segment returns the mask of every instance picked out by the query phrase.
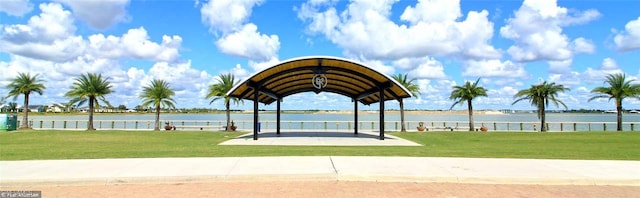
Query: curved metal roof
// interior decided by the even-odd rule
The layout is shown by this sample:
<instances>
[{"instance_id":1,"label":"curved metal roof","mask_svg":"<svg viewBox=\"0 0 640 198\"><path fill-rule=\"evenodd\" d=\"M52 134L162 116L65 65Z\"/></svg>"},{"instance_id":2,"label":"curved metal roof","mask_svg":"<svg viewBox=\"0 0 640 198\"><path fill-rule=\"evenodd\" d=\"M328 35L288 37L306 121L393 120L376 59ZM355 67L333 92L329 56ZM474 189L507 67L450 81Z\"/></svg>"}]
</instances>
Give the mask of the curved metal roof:
<instances>
[{"instance_id":1,"label":"curved metal roof","mask_svg":"<svg viewBox=\"0 0 640 198\"><path fill-rule=\"evenodd\" d=\"M258 101L265 104L269 104L290 95L305 92L330 92L346 96L367 105L380 101L380 90L384 89L384 100L391 100L412 97L411 93L392 78L361 63L355 61L337 57L323 56L309 56L296 58L283 61L254 74L243 81L230 90L227 94L228 96L243 99L254 100L254 89L258 88L259 93L258 97ZM313 85L312 80L316 74L325 74L327 82L326 87L318 89Z\"/></svg>"}]
</instances>

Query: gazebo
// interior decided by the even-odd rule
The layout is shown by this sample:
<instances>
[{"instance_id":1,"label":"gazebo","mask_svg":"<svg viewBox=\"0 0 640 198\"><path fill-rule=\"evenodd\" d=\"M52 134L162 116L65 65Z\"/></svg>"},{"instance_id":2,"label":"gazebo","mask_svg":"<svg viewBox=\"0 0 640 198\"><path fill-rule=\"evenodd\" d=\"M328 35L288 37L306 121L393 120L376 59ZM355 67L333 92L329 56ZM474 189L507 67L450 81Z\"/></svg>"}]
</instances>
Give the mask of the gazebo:
<instances>
[{"instance_id":1,"label":"gazebo","mask_svg":"<svg viewBox=\"0 0 640 198\"><path fill-rule=\"evenodd\" d=\"M258 107L259 102L268 105L276 102L277 116L276 133L280 134L280 123L281 103L283 98L295 94L305 92L329 92L339 94L351 98L354 103L354 134L358 135L358 102L367 105L379 102L380 126L379 140L384 140L384 101L413 97L407 89L390 77L374 69L356 61L337 57L325 56L310 56L295 58L283 61L252 75L231 89L227 94L228 96L253 101L254 124L253 129L253 139L258 141L258 118L259 114Z\"/></svg>"}]
</instances>

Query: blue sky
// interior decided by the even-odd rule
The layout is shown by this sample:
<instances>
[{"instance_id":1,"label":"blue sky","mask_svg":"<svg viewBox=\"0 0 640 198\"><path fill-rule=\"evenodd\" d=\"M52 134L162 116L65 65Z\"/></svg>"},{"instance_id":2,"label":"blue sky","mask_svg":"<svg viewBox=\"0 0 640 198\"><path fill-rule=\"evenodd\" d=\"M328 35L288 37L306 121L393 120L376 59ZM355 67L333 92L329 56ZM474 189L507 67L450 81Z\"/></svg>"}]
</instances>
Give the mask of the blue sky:
<instances>
[{"instance_id":1,"label":"blue sky","mask_svg":"<svg viewBox=\"0 0 640 198\"><path fill-rule=\"evenodd\" d=\"M408 73L422 89L420 97L405 100L405 109L448 109L453 102L448 99L452 87L481 77L481 85L489 89L489 96L474 100L474 109L533 109L526 103L511 105L515 93L545 79L572 88L558 97L571 109L615 109L613 103L606 100L587 102L594 87L603 85L604 75L623 72L631 79L640 79L640 1L625 0L609 1L560 1L550 0L502 1L408 0L354 1L320 0L296 1L243 0L203 1L170 0L156 1L121 0L93 1L58 0L50 1L0 0L0 93L8 93L5 87L18 71L41 75L47 88L43 96L33 95L30 104L45 104L66 102L64 95L78 75L88 72L101 73L111 79L115 92L106 98L114 105L124 104L131 109L140 103L139 91L153 79L166 79L177 92L176 99L178 108L204 107L222 109L222 102L211 103L204 98L207 86L215 82L215 77L222 73L232 73L241 79L281 61L301 56L320 55L338 56L362 62L386 74ZM334 94L304 93L284 98L283 109L352 109L350 99ZM640 109L640 100L628 99L622 105L628 109ZM252 109L250 102L233 108ZM397 102L389 102L386 108L397 109ZM362 109L378 109L376 104ZM260 108L274 109L273 105Z\"/></svg>"}]
</instances>

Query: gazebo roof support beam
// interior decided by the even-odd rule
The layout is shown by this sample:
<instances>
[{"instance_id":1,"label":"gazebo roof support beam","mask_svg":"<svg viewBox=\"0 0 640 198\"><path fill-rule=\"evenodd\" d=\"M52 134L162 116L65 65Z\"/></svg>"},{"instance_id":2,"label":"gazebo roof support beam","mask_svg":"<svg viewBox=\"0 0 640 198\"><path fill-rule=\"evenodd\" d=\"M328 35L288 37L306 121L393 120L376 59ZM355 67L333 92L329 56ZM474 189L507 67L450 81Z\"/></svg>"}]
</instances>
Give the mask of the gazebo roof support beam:
<instances>
[{"instance_id":1,"label":"gazebo roof support beam","mask_svg":"<svg viewBox=\"0 0 640 198\"><path fill-rule=\"evenodd\" d=\"M259 92L276 100L280 99L280 97L279 97L272 91L263 87L259 89ZM254 89L261 86L257 85L260 84L252 81L248 81L247 84L247 86Z\"/></svg>"},{"instance_id":2,"label":"gazebo roof support beam","mask_svg":"<svg viewBox=\"0 0 640 198\"><path fill-rule=\"evenodd\" d=\"M273 92L269 90L267 90L263 88L264 89L260 90L261 93L270 97L276 100L279 100L279 97Z\"/></svg>"},{"instance_id":3,"label":"gazebo roof support beam","mask_svg":"<svg viewBox=\"0 0 640 198\"><path fill-rule=\"evenodd\" d=\"M369 96L370 95L377 93L379 93L380 90L383 90L387 88L391 87L391 82L387 82L380 84L378 87L368 90L365 91L361 94L356 97L356 100L360 100Z\"/></svg>"}]
</instances>

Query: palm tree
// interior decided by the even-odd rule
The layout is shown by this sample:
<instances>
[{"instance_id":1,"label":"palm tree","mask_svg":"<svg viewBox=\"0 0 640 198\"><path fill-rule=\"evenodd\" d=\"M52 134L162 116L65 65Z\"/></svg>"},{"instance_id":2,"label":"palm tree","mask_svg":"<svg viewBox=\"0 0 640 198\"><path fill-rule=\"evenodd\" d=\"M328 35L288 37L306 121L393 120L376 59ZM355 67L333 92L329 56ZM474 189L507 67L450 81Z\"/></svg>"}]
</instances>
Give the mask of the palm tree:
<instances>
[{"instance_id":1,"label":"palm tree","mask_svg":"<svg viewBox=\"0 0 640 198\"><path fill-rule=\"evenodd\" d=\"M228 74L220 74L218 78L216 78L217 83L210 85L208 89L208 93L206 96L207 99L212 99L210 104L219 99L224 99L224 102L226 110L226 131L231 131L230 110L230 101L233 100L237 104L241 102L241 100L237 98L232 98L226 95L228 91L229 91L240 82L235 82L235 77L230 73Z\"/></svg>"},{"instance_id":2,"label":"palm tree","mask_svg":"<svg viewBox=\"0 0 640 198\"><path fill-rule=\"evenodd\" d=\"M528 100L531 104L533 106L537 107L538 118L541 120L541 132L547 131L547 128L545 124L545 109L551 101L557 108L561 104L566 110L567 106L563 102L556 98L558 93L571 90L562 85L558 85L553 82L548 84L545 80L542 84L537 85L533 85L528 89L521 90L514 95L515 100L512 105L524 100Z\"/></svg>"},{"instance_id":3,"label":"palm tree","mask_svg":"<svg viewBox=\"0 0 640 198\"><path fill-rule=\"evenodd\" d=\"M140 96L143 100L141 105L144 106L152 105L155 106L156 112L155 122L154 129L156 131L160 130L160 113L161 105L167 107L175 109L175 100L171 97L175 95L174 90L169 87L169 83L163 80L152 80L150 85L143 87L143 90Z\"/></svg>"},{"instance_id":4,"label":"palm tree","mask_svg":"<svg viewBox=\"0 0 640 198\"><path fill-rule=\"evenodd\" d=\"M640 99L640 84L632 85L630 84L635 80L626 80L626 75L619 73L617 74L611 74L606 77L605 83L610 85L607 87L597 87L592 90L591 93L595 93L599 95L594 96L588 100L589 102L596 99L603 98L608 98L610 102L610 100L615 98L615 102L617 113L617 131L622 131L622 103L623 99L630 97Z\"/></svg>"},{"instance_id":5,"label":"palm tree","mask_svg":"<svg viewBox=\"0 0 640 198\"><path fill-rule=\"evenodd\" d=\"M9 112L19 112L17 111L18 105L16 102L9 102L8 105Z\"/></svg>"},{"instance_id":6,"label":"palm tree","mask_svg":"<svg viewBox=\"0 0 640 198\"><path fill-rule=\"evenodd\" d=\"M419 86L414 83L415 79L413 78L409 80L407 74L401 75L403 74L397 74L393 76L392 77L392 78L406 88L414 97L418 97L420 94L419 90L420 90ZM404 105L402 97L401 99L400 97L399 102L401 117L401 132L406 132L406 129L404 115Z\"/></svg>"},{"instance_id":7,"label":"palm tree","mask_svg":"<svg viewBox=\"0 0 640 198\"><path fill-rule=\"evenodd\" d=\"M83 74L79 77L75 79L75 81L71 87L71 90L64 95L70 99L69 105L77 104L77 106L80 106L87 102L89 107L89 121L87 130L96 130L93 126L93 114L96 106L100 108L99 101L105 102L108 106L111 106L107 100L106 100L105 96L113 92L111 89L112 87L110 83L107 78L103 78L101 74L87 73L88 74Z\"/></svg>"},{"instance_id":8,"label":"palm tree","mask_svg":"<svg viewBox=\"0 0 640 198\"><path fill-rule=\"evenodd\" d=\"M29 97L32 92L38 93L39 95L43 95L43 91L47 88L41 83L45 81L38 78L39 74L32 76L28 73L18 73L18 77L9 80L12 81L5 87L10 90L7 97L13 96L15 101L19 95L24 95L23 113L24 113L23 119L20 129L29 129L28 120L28 116L29 108L28 110L29 101Z\"/></svg>"},{"instance_id":9,"label":"palm tree","mask_svg":"<svg viewBox=\"0 0 640 198\"><path fill-rule=\"evenodd\" d=\"M483 96L487 97L487 91L484 87L478 86L479 78L473 83L468 81L462 86L453 86L453 90L449 98L456 101L450 108L450 111L455 105L462 104L463 102L467 102L469 118L469 131L474 131L473 111L472 100L477 97Z\"/></svg>"}]
</instances>

